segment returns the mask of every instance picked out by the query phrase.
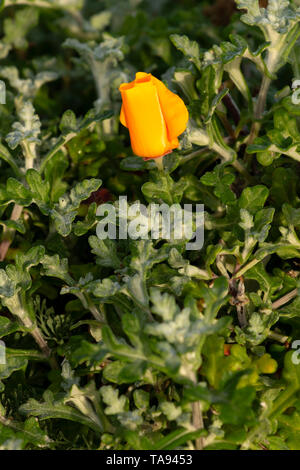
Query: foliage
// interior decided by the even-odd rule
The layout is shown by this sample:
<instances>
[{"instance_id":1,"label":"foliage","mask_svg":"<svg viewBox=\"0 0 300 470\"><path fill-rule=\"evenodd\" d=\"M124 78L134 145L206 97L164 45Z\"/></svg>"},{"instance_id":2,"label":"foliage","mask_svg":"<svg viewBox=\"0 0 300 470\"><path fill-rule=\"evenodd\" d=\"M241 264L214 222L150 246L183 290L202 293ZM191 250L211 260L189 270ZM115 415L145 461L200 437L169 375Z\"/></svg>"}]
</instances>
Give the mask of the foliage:
<instances>
[{"instance_id":1,"label":"foliage","mask_svg":"<svg viewBox=\"0 0 300 470\"><path fill-rule=\"evenodd\" d=\"M226 27L215 26L206 15L211 2L183 1L61 0L3 0L1 14L0 77L6 85L6 104L0 104L0 333L0 360L5 342L5 361L0 361L0 449L234 449L272 449L299 450L300 408L300 372L296 342L300 340L299 304L300 212L299 184L300 130L299 83L293 86L294 79L300 79L300 1L270 0L265 8L259 0L236 0L236 9ZM163 168L132 155L127 130L119 124L120 83L132 80L136 71L151 72L182 97L189 109L190 121L177 150L163 158ZM145 204L205 204L204 244L202 250L186 251L186 241L177 238L99 240L96 229L101 217L96 209L109 201L117 213L117 226L122 222L118 196L127 195L129 207L138 200Z\"/></svg>"}]
</instances>

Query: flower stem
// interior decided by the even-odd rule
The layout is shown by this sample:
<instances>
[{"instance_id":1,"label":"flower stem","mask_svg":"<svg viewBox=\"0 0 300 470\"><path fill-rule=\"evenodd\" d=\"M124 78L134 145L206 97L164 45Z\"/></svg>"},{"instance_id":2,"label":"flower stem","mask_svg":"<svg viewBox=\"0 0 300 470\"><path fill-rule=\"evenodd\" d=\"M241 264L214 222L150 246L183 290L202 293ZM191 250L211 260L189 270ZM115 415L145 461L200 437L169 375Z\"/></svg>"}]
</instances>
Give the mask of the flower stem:
<instances>
[{"instance_id":1,"label":"flower stem","mask_svg":"<svg viewBox=\"0 0 300 470\"><path fill-rule=\"evenodd\" d=\"M157 167L159 171L164 171L163 160L163 156L155 158L155 162Z\"/></svg>"}]
</instances>

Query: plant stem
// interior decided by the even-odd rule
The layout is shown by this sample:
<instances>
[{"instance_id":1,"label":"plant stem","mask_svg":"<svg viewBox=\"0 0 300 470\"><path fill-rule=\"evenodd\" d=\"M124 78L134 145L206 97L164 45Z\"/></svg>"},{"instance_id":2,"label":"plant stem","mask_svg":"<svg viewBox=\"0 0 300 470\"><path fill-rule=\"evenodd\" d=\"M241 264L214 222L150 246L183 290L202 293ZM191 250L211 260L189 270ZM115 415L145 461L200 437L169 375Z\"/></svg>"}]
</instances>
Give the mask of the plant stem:
<instances>
[{"instance_id":1,"label":"plant stem","mask_svg":"<svg viewBox=\"0 0 300 470\"><path fill-rule=\"evenodd\" d=\"M192 403L192 423L195 429L195 430L204 429L204 425L202 412L200 400ZM203 450L204 444L204 438L200 437L195 440L195 444L196 450ZM197 383L197 379L196 374L193 373L191 379L192 379L194 384L196 385Z\"/></svg>"},{"instance_id":2,"label":"plant stem","mask_svg":"<svg viewBox=\"0 0 300 470\"><path fill-rule=\"evenodd\" d=\"M91 312L95 319L102 323L104 323L106 322L105 319L99 311L95 305L88 296L87 301L88 307L90 311Z\"/></svg>"},{"instance_id":3,"label":"plant stem","mask_svg":"<svg viewBox=\"0 0 300 470\"><path fill-rule=\"evenodd\" d=\"M261 119L263 113L265 108L267 96L268 91L271 83L271 79L265 75L264 74L260 89L257 102L255 109L255 118L257 119Z\"/></svg>"},{"instance_id":4,"label":"plant stem","mask_svg":"<svg viewBox=\"0 0 300 470\"><path fill-rule=\"evenodd\" d=\"M279 308L283 305L285 304L298 295L298 290L297 288L286 294L282 297L273 302L272 307L273 310L275 310Z\"/></svg>"},{"instance_id":5,"label":"plant stem","mask_svg":"<svg viewBox=\"0 0 300 470\"><path fill-rule=\"evenodd\" d=\"M209 152L209 150L208 148L204 148L204 149L197 150L193 152L182 157L180 161L180 165L182 165L194 159L195 158L205 154Z\"/></svg>"},{"instance_id":6,"label":"plant stem","mask_svg":"<svg viewBox=\"0 0 300 470\"><path fill-rule=\"evenodd\" d=\"M250 269L257 264L260 260L254 259L252 261L247 264L236 273L233 277L233 279L235 279L241 277L246 271Z\"/></svg>"},{"instance_id":7,"label":"plant stem","mask_svg":"<svg viewBox=\"0 0 300 470\"><path fill-rule=\"evenodd\" d=\"M4 261L5 258L7 254L7 252L13 240L15 232L15 230L5 227L3 231L3 239L1 243L0 244L0 261ZM23 209L23 207L17 204L15 204L13 208L10 220L14 221L18 221L21 216Z\"/></svg>"},{"instance_id":8,"label":"plant stem","mask_svg":"<svg viewBox=\"0 0 300 470\"><path fill-rule=\"evenodd\" d=\"M36 158L35 143L29 143L25 140L22 144L23 153L25 160L25 171L29 170L29 169L33 168L34 161ZM11 229L8 229L3 231L3 240L0 245L0 261L3 261L5 258L8 250L14 238L15 230ZM23 211L23 207L17 204L15 204L11 215L10 220L15 221L19 220L21 216Z\"/></svg>"},{"instance_id":9,"label":"plant stem","mask_svg":"<svg viewBox=\"0 0 300 470\"><path fill-rule=\"evenodd\" d=\"M163 160L163 156L155 158L155 162L157 167L159 171L164 171Z\"/></svg>"},{"instance_id":10,"label":"plant stem","mask_svg":"<svg viewBox=\"0 0 300 470\"><path fill-rule=\"evenodd\" d=\"M0 422L1 424L10 428L17 432L21 432L21 433L26 435L35 440L36 438L36 433L32 432L28 429L24 429L24 427L18 423L17 423L10 418L11 419L5 418L6 417L0 415ZM47 436L45 436L45 444L39 444L39 447L44 447L51 442L52 442L50 438Z\"/></svg>"},{"instance_id":11,"label":"plant stem","mask_svg":"<svg viewBox=\"0 0 300 470\"><path fill-rule=\"evenodd\" d=\"M263 77L258 97L254 113L255 122L253 124L249 136L247 144L250 146L258 135L261 127L261 122L258 122L262 117L265 108L267 96L268 91L271 83L271 79L264 74Z\"/></svg>"},{"instance_id":12,"label":"plant stem","mask_svg":"<svg viewBox=\"0 0 300 470\"><path fill-rule=\"evenodd\" d=\"M273 331L270 331L267 338L275 340L283 344L287 341L289 337L287 336L282 335Z\"/></svg>"},{"instance_id":13,"label":"plant stem","mask_svg":"<svg viewBox=\"0 0 300 470\"><path fill-rule=\"evenodd\" d=\"M193 424L196 430L203 429L204 427L202 412L201 407L201 403L198 401L192 403L192 408ZM204 442L202 437L200 437L195 440L195 445L197 450L203 450L203 446Z\"/></svg>"},{"instance_id":14,"label":"plant stem","mask_svg":"<svg viewBox=\"0 0 300 470\"><path fill-rule=\"evenodd\" d=\"M252 179L252 177L248 172L246 168L243 163L239 160L235 160L232 164L232 165L238 172L244 176L248 183L250 183Z\"/></svg>"},{"instance_id":15,"label":"plant stem","mask_svg":"<svg viewBox=\"0 0 300 470\"><path fill-rule=\"evenodd\" d=\"M62 137L61 136L55 145L46 155L42 161L40 167L40 173L42 174L44 170L46 165L48 162L52 157L54 155L65 145L74 137L76 136L76 133L71 133L66 136Z\"/></svg>"},{"instance_id":16,"label":"plant stem","mask_svg":"<svg viewBox=\"0 0 300 470\"><path fill-rule=\"evenodd\" d=\"M23 310L24 313L21 318L19 315L17 315L25 327L29 329L30 333L38 345L42 352L49 362L51 366L52 369L58 369L59 367L56 360L52 355L52 352L42 334L38 326L34 325L28 314L27 314L25 310Z\"/></svg>"}]
</instances>

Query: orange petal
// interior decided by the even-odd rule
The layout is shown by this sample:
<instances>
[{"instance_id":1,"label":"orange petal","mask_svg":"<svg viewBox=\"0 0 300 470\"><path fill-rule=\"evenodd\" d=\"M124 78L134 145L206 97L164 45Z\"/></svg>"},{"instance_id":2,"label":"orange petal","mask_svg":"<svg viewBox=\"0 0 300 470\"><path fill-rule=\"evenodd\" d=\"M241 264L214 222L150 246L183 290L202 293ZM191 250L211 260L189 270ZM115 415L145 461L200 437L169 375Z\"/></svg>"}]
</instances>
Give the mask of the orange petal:
<instances>
[{"instance_id":1,"label":"orange petal","mask_svg":"<svg viewBox=\"0 0 300 470\"><path fill-rule=\"evenodd\" d=\"M157 88L153 82L151 74L138 73L135 81L120 86L121 96L122 94L124 120L128 127L130 134L132 149L135 154L142 157L154 158L162 155L174 148L174 142L170 142L168 138L167 128L161 108Z\"/></svg>"},{"instance_id":2,"label":"orange petal","mask_svg":"<svg viewBox=\"0 0 300 470\"><path fill-rule=\"evenodd\" d=\"M168 136L170 141L174 139L184 132L186 128L189 117L188 111L182 99L177 95L169 90L161 81L154 77L152 77L153 81L157 87L159 99L167 127L168 131Z\"/></svg>"},{"instance_id":3,"label":"orange petal","mask_svg":"<svg viewBox=\"0 0 300 470\"><path fill-rule=\"evenodd\" d=\"M126 121L125 113L124 110L124 106L122 105L120 113L120 121L123 126L128 127Z\"/></svg>"},{"instance_id":4,"label":"orange petal","mask_svg":"<svg viewBox=\"0 0 300 470\"><path fill-rule=\"evenodd\" d=\"M149 81L149 77L153 76L150 74L148 74L144 72L137 72L136 75L134 82L137 83L144 80L144 79L148 79Z\"/></svg>"}]
</instances>

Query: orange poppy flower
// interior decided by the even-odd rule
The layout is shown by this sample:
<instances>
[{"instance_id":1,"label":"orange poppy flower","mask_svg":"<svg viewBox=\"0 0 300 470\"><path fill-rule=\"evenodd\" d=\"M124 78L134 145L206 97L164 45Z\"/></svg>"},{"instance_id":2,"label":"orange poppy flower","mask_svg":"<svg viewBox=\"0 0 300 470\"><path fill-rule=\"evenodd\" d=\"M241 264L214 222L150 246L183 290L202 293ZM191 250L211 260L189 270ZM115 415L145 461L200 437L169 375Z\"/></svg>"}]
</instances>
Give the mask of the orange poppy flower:
<instances>
[{"instance_id":1,"label":"orange poppy flower","mask_svg":"<svg viewBox=\"0 0 300 470\"><path fill-rule=\"evenodd\" d=\"M135 80L129 83L124 83L119 87L122 97L122 107L120 115L120 122L129 129L132 149L136 155L146 158L155 158L163 156L179 146L178 137L186 128L188 120L188 112L184 103L180 97L172 92L159 80L150 74L142 72L137 72Z\"/></svg>"}]
</instances>

